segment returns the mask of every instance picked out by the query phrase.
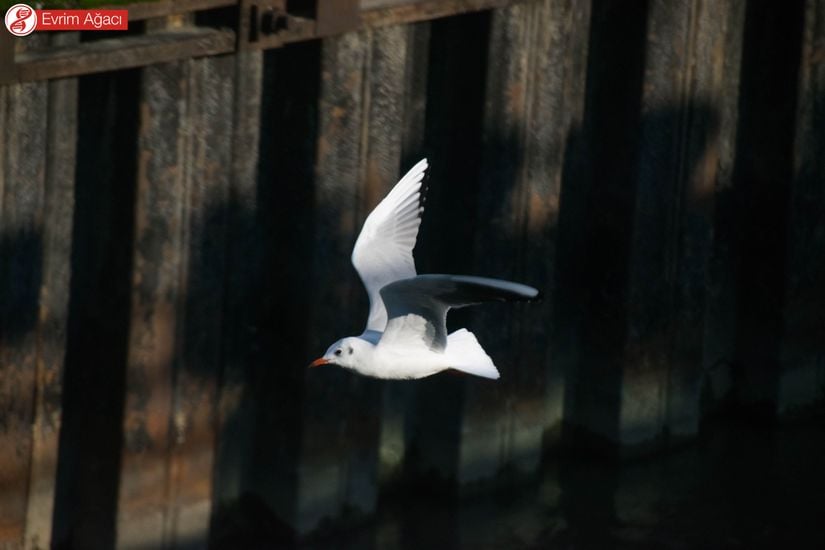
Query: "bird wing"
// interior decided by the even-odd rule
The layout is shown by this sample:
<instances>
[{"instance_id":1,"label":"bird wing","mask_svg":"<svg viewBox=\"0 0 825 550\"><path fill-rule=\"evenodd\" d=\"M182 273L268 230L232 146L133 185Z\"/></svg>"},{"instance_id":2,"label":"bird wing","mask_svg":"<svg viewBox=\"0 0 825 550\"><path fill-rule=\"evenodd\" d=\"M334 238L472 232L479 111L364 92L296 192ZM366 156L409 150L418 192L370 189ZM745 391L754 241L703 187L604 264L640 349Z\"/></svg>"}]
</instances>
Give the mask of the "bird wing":
<instances>
[{"instance_id":1,"label":"bird wing","mask_svg":"<svg viewBox=\"0 0 825 550\"><path fill-rule=\"evenodd\" d=\"M393 282L381 289L381 295L386 306L389 320L380 341L381 345L417 346L422 343L435 351L443 351L447 343L446 315L450 309L491 301L514 301L535 299L539 293L535 288L512 282L487 278L470 276L425 274Z\"/></svg>"},{"instance_id":2,"label":"bird wing","mask_svg":"<svg viewBox=\"0 0 825 550\"><path fill-rule=\"evenodd\" d=\"M387 314L380 292L382 287L397 280L416 276L416 271L412 253L416 240L423 210L422 182L428 165L424 158L413 166L368 216L356 241L351 259L368 293L370 304L369 316L365 331L383 331L387 322Z\"/></svg>"}]
</instances>

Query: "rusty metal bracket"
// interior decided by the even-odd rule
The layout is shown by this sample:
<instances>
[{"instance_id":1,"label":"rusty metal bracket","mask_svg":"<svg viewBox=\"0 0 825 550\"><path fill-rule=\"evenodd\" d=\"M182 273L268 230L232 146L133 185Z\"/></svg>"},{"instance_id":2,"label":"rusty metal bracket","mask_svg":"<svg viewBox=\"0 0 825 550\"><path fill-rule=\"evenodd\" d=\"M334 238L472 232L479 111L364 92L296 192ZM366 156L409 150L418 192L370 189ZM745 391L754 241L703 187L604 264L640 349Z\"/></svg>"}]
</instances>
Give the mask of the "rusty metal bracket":
<instances>
[{"instance_id":1,"label":"rusty metal bracket","mask_svg":"<svg viewBox=\"0 0 825 550\"><path fill-rule=\"evenodd\" d=\"M360 13L358 0L316 0L312 1L292 0L241 0L238 30L238 49L266 49L279 47L287 43L324 37L357 29L360 25Z\"/></svg>"}]
</instances>

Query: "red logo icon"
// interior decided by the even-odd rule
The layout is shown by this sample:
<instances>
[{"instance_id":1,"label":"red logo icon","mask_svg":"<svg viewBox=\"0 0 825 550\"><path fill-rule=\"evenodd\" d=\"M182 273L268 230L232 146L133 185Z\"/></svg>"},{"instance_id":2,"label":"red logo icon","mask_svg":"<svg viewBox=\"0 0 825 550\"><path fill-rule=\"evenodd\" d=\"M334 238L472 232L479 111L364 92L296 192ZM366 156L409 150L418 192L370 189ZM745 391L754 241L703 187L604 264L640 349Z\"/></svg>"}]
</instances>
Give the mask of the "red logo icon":
<instances>
[{"instance_id":1,"label":"red logo icon","mask_svg":"<svg viewBox=\"0 0 825 550\"><path fill-rule=\"evenodd\" d=\"M26 36L32 33L37 26L38 18L34 10L29 6L25 4L16 4L7 11L5 17L5 24L10 33L16 36Z\"/></svg>"}]
</instances>

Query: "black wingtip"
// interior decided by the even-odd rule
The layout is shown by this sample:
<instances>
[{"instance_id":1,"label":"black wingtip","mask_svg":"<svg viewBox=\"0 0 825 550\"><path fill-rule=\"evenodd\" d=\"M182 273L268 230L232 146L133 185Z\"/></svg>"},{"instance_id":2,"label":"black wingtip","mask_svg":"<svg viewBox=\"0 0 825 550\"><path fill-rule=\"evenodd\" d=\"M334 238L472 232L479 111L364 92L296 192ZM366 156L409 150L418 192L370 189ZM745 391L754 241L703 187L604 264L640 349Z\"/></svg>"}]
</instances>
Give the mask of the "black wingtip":
<instances>
[{"instance_id":1,"label":"black wingtip","mask_svg":"<svg viewBox=\"0 0 825 550\"><path fill-rule=\"evenodd\" d=\"M430 185L430 173L432 168L428 161L426 157L422 160L426 160L428 164L425 170L422 178L421 185L419 192L419 208L425 209L429 191Z\"/></svg>"}]
</instances>

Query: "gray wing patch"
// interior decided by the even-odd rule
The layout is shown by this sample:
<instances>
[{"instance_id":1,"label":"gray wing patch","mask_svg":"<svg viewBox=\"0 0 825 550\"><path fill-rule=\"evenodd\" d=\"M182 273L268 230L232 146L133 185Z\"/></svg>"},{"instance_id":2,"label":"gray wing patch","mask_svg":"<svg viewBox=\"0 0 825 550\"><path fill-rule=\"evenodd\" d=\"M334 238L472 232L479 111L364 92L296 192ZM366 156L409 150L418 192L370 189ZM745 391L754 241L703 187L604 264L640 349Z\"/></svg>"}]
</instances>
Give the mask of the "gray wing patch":
<instances>
[{"instance_id":1,"label":"gray wing patch","mask_svg":"<svg viewBox=\"0 0 825 550\"><path fill-rule=\"evenodd\" d=\"M492 301L516 301L531 300L539 297L539 292L532 287L507 281L471 276L427 274L395 281L383 287L380 292L386 307L389 321L382 339L407 340L420 339L433 350L443 351L447 342L446 316L449 309L462 307Z\"/></svg>"}]
</instances>

